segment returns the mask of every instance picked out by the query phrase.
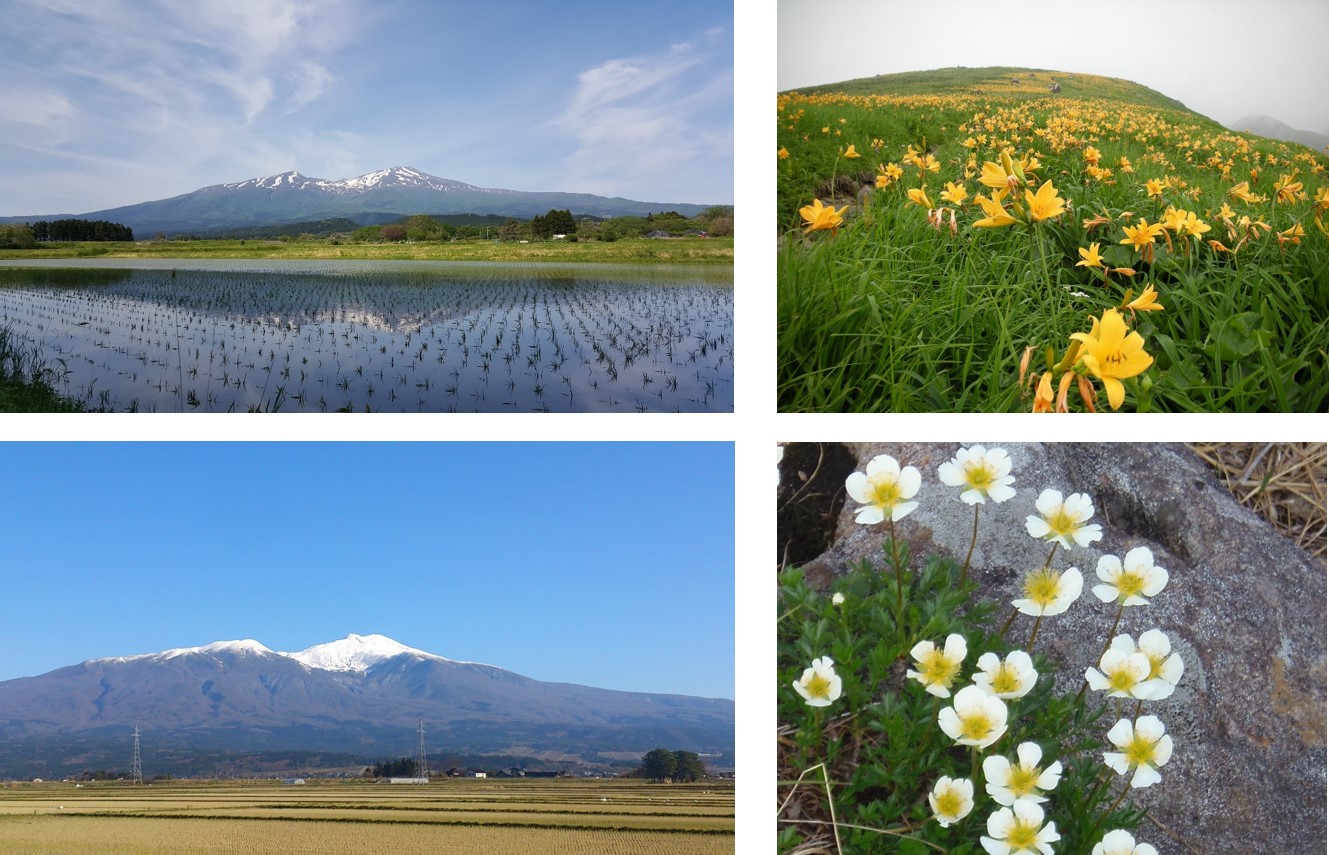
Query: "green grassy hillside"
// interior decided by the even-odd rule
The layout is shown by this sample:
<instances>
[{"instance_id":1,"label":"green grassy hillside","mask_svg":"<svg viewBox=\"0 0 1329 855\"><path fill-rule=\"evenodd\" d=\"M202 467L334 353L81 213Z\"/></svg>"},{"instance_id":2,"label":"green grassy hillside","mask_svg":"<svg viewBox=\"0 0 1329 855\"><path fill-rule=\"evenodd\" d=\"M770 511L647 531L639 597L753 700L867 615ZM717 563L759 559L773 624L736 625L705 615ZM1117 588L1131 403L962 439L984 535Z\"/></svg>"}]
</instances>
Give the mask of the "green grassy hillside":
<instances>
[{"instance_id":1,"label":"green grassy hillside","mask_svg":"<svg viewBox=\"0 0 1329 855\"><path fill-rule=\"evenodd\" d=\"M1053 85L1060 86L1060 97L1084 99L1100 98L1169 109L1187 110L1183 104L1147 87L1129 81L1096 75L1067 73L1053 70L1003 67L966 68L957 67L860 78L840 83L795 90L802 95L834 94L855 95L928 95L963 94L1010 99L1042 97L1048 94Z\"/></svg>"},{"instance_id":2,"label":"green grassy hillside","mask_svg":"<svg viewBox=\"0 0 1329 855\"><path fill-rule=\"evenodd\" d=\"M779 405L785 411L1015 411L1067 409L1201 411L1324 411L1328 405L1329 313L1329 157L1304 147L1227 130L1165 95L1127 81L1068 72L1014 68L953 69L872 77L778 95ZM1148 306L1137 301L1145 291L1156 296Z\"/></svg>"}]
</instances>

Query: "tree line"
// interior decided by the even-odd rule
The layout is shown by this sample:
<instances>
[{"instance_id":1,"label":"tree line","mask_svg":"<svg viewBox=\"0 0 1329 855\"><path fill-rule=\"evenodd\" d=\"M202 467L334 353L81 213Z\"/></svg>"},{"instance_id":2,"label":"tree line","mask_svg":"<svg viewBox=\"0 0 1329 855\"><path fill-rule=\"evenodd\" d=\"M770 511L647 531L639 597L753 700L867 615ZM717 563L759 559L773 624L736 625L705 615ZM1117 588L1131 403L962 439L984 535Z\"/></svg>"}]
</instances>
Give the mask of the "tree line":
<instances>
[{"instance_id":1,"label":"tree line","mask_svg":"<svg viewBox=\"0 0 1329 855\"><path fill-rule=\"evenodd\" d=\"M346 238L353 242L495 239L507 242L526 240L550 240L561 234L564 241L595 240L607 242L659 234L675 237L702 234L719 237L733 235L733 207L716 205L691 218L672 211L653 213L646 216L627 216L598 220L589 217L577 220L570 210L553 210L526 221L510 217L497 226L463 225L455 226L444 223L429 215L415 215L395 223L362 227Z\"/></svg>"},{"instance_id":2,"label":"tree line","mask_svg":"<svg viewBox=\"0 0 1329 855\"><path fill-rule=\"evenodd\" d=\"M69 218L50 221L38 221L29 225L34 240L40 242L55 241L62 242L85 241L134 241L132 227L103 220L89 220Z\"/></svg>"},{"instance_id":3,"label":"tree line","mask_svg":"<svg viewBox=\"0 0 1329 855\"><path fill-rule=\"evenodd\" d=\"M659 782L692 782L704 779L706 775L705 767L698 753L679 750L671 751L662 747L650 751L644 756L637 770L633 773L634 777L644 778Z\"/></svg>"}]
</instances>

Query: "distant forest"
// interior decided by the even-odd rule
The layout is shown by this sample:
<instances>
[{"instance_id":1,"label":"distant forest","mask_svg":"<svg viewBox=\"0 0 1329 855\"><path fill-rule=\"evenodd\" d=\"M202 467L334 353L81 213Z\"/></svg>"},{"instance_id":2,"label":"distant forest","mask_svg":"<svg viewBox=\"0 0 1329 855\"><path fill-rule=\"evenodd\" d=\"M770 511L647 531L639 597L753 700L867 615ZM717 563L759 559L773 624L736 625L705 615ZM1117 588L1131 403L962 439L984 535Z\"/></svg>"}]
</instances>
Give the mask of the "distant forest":
<instances>
[{"instance_id":1,"label":"distant forest","mask_svg":"<svg viewBox=\"0 0 1329 855\"><path fill-rule=\"evenodd\" d=\"M30 224L34 241L38 242L57 241L61 242L78 241L134 241L132 227L103 220L61 219L48 222L40 221Z\"/></svg>"}]
</instances>

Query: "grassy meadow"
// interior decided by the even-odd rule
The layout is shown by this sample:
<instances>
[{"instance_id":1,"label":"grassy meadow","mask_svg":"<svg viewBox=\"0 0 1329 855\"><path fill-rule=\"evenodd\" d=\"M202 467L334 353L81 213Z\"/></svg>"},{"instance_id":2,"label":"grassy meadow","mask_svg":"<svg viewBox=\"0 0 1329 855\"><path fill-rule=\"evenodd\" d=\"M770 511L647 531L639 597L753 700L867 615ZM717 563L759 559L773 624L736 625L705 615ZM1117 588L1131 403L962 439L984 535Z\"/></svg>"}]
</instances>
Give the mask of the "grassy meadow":
<instances>
[{"instance_id":1,"label":"grassy meadow","mask_svg":"<svg viewBox=\"0 0 1329 855\"><path fill-rule=\"evenodd\" d=\"M734 792L732 783L662 785L616 780L462 780L441 781L425 786L314 781L302 786L285 786L271 782L198 783L179 782L139 788L124 784L17 784L0 790L0 851L14 855L112 853L119 855L307 855L349 855L369 851L388 851L405 855L447 855L476 852L648 855L654 853L709 855L734 852Z\"/></svg>"},{"instance_id":2,"label":"grassy meadow","mask_svg":"<svg viewBox=\"0 0 1329 855\"><path fill-rule=\"evenodd\" d=\"M1159 93L1123 80L1052 71L992 67L887 75L778 95L778 397L783 412L1002 411L1324 412L1329 406L1329 176L1329 155L1299 146L1226 130Z\"/></svg>"},{"instance_id":3,"label":"grassy meadow","mask_svg":"<svg viewBox=\"0 0 1329 855\"><path fill-rule=\"evenodd\" d=\"M203 240L52 243L33 249L0 251L0 259L80 258L84 257L129 258L310 259L356 259L385 260L590 262L611 263L733 263L733 237L681 237L664 239L637 238L614 241L534 241L529 243L482 241L431 241L388 243L351 243L322 239L294 240Z\"/></svg>"}]
</instances>

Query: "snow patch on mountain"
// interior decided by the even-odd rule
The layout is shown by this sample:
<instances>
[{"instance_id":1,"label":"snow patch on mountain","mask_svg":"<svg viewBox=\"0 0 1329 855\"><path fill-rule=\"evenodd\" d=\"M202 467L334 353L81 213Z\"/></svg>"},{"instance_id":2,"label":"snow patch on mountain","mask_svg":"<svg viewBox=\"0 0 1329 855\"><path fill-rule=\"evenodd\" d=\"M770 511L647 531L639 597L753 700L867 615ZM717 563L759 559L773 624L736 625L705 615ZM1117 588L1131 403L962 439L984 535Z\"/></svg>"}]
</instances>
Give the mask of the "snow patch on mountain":
<instances>
[{"instance_id":1,"label":"snow patch on mountain","mask_svg":"<svg viewBox=\"0 0 1329 855\"><path fill-rule=\"evenodd\" d=\"M314 646L299 652L282 654L310 667L324 670L362 672L387 659L404 654L408 654L423 658L443 659L423 651L409 647L380 634L361 635L350 634L346 638Z\"/></svg>"},{"instance_id":2,"label":"snow patch on mountain","mask_svg":"<svg viewBox=\"0 0 1329 855\"><path fill-rule=\"evenodd\" d=\"M260 655L274 655L274 651L252 638L243 640L219 641L196 647L175 648L160 652L121 657L110 657L92 660L94 662L122 662L153 659L164 660L186 655L197 654L211 655L221 653Z\"/></svg>"},{"instance_id":3,"label":"snow patch on mountain","mask_svg":"<svg viewBox=\"0 0 1329 855\"><path fill-rule=\"evenodd\" d=\"M163 652L90 660L94 662L125 662L139 660L165 660L192 654L213 655L225 653L229 654L279 656L295 660L308 668L337 672L363 673L385 660L405 654L418 658L463 665L478 665L488 668L498 667L481 663L453 660L405 645L381 634L350 634L343 639L316 645L299 652L285 652L275 651L252 639L215 642L201 646L169 649Z\"/></svg>"},{"instance_id":4,"label":"snow patch on mountain","mask_svg":"<svg viewBox=\"0 0 1329 855\"><path fill-rule=\"evenodd\" d=\"M334 180L307 177L296 171L215 186L207 189L237 190L256 189L279 189L307 190L335 195L358 195L383 187L404 187L428 189L446 192L459 191L494 193L509 193L514 191L476 187L465 183L433 176L410 167L399 166L375 171L357 177Z\"/></svg>"}]
</instances>

